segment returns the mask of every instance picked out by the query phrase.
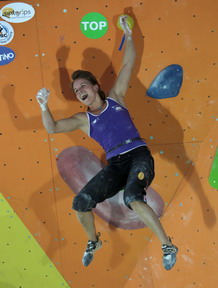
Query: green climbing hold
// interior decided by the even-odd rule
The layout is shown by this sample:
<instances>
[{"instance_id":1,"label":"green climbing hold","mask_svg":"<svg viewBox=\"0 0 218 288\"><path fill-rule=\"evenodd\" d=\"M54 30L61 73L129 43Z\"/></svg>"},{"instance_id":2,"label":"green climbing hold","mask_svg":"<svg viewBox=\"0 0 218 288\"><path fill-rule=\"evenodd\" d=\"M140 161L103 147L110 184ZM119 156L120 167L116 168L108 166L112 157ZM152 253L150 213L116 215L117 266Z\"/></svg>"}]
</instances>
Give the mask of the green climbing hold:
<instances>
[{"instance_id":1,"label":"green climbing hold","mask_svg":"<svg viewBox=\"0 0 218 288\"><path fill-rule=\"evenodd\" d=\"M212 167L210 173L209 180L209 184L214 188L218 189L218 149L217 147L216 153L214 157L213 164L212 162Z\"/></svg>"}]
</instances>

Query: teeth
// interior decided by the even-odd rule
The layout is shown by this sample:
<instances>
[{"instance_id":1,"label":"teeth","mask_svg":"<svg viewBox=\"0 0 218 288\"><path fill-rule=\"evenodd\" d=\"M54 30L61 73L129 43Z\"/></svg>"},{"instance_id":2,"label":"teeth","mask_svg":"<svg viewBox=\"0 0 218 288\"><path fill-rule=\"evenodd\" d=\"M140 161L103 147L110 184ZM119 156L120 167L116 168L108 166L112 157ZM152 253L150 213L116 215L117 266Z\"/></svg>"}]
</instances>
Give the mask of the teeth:
<instances>
[{"instance_id":1,"label":"teeth","mask_svg":"<svg viewBox=\"0 0 218 288\"><path fill-rule=\"evenodd\" d=\"M84 100L89 96L85 93L81 95L81 99Z\"/></svg>"}]
</instances>

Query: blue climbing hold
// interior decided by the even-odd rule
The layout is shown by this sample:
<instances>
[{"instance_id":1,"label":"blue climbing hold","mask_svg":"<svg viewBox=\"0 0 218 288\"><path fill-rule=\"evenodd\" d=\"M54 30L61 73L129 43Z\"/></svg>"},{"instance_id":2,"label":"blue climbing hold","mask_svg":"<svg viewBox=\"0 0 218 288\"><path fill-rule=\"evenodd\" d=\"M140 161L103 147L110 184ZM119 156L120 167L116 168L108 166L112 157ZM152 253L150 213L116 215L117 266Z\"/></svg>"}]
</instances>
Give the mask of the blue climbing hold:
<instances>
[{"instance_id":1,"label":"blue climbing hold","mask_svg":"<svg viewBox=\"0 0 218 288\"><path fill-rule=\"evenodd\" d=\"M181 66L176 64L171 64L173 65L168 66L159 72L159 73L152 82L150 86L147 91L147 96L158 99L162 99L176 97L179 93L182 84L183 78L183 70Z\"/></svg>"}]
</instances>

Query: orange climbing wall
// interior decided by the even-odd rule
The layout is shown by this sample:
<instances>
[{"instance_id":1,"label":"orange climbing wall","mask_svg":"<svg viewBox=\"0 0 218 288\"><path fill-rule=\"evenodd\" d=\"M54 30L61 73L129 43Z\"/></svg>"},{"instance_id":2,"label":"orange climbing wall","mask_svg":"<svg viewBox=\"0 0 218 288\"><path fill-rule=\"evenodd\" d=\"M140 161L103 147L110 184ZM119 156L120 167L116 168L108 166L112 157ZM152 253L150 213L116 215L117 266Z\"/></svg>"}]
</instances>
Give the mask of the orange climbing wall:
<instances>
[{"instance_id":1,"label":"orange climbing wall","mask_svg":"<svg viewBox=\"0 0 218 288\"><path fill-rule=\"evenodd\" d=\"M121 288L145 287L150 288L190 288L194 287L215 288L218 282L217 270L218 242L217 222L218 200L218 191L207 183L218 143L217 69L218 65L217 39L218 29L218 5L216 0L205 1L193 0L159 0L83 1L58 0L42 1L25 1L34 7L36 14L30 21L22 23L11 23L14 29L14 39L6 46L14 50L17 56L9 65L1 66L0 83L1 92L0 137L1 142L0 167L0 190L21 220L71 287L86 288L90 287ZM59 175L56 165L56 157L66 147L78 145L84 146L101 158L103 153L102 149L92 140L79 131L66 134L48 135L42 126L40 110L34 96L39 88L46 87L51 90L50 107L56 119L67 117L85 109L76 100L70 89L70 76L73 71L80 68L91 71L98 77L107 92L112 84L121 65L122 53L118 49L123 33L116 27L117 17L123 13L129 13L135 20L134 35L137 51L136 66L126 98L127 105L142 136L147 139L156 162L156 178L151 186L163 197L165 204L165 212L160 220L179 248L178 261L174 269L166 272L162 267L160 245L156 237L147 229L126 231L109 226L96 216L96 225L102 233L103 249L96 255L95 260L90 267L84 268L81 263L81 258L86 242L86 238L71 209L71 205L73 194ZM180 64L184 70L183 86L179 95L174 98L159 100L146 97L146 90L159 71L171 64ZM91 12L99 12L107 18L109 25L106 35L98 39L89 39L80 32L80 22L83 16ZM0 1L0 9L12 1Z\"/></svg>"}]
</instances>

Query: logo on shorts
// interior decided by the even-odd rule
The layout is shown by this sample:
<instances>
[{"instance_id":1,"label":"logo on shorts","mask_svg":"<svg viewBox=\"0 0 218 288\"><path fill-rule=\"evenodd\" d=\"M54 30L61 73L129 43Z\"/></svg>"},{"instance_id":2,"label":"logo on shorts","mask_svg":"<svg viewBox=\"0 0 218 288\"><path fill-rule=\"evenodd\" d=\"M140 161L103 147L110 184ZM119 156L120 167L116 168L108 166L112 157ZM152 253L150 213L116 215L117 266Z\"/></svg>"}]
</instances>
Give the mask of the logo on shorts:
<instances>
[{"instance_id":1,"label":"logo on shorts","mask_svg":"<svg viewBox=\"0 0 218 288\"><path fill-rule=\"evenodd\" d=\"M8 64L14 60L15 56L15 52L11 49L7 47L0 47L0 66Z\"/></svg>"},{"instance_id":2,"label":"logo on shorts","mask_svg":"<svg viewBox=\"0 0 218 288\"><path fill-rule=\"evenodd\" d=\"M1 9L0 13L0 17L1 17L5 20L11 23L20 23L28 21L33 18L34 14L35 16L35 11L33 7L30 5L25 3L21 3L19 2L17 3L12 3L8 4Z\"/></svg>"},{"instance_id":3,"label":"logo on shorts","mask_svg":"<svg viewBox=\"0 0 218 288\"><path fill-rule=\"evenodd\" d=\"M0 21L0 45L5 45L9 43L13 39L14 35L14 31L12 26L8 23L4 21Z\"/></svg>"},{"instance_id":4,"label":"logo on shorts","mask_svg":"<svg viewBox=\"0 0 218 288\"><path fill-rule=\"evenodd\" d=\"M143 180L144 178L144 173L143 172L139 172L138 174L138 178L139 180Z\"/></svg>"}]
</instances>

